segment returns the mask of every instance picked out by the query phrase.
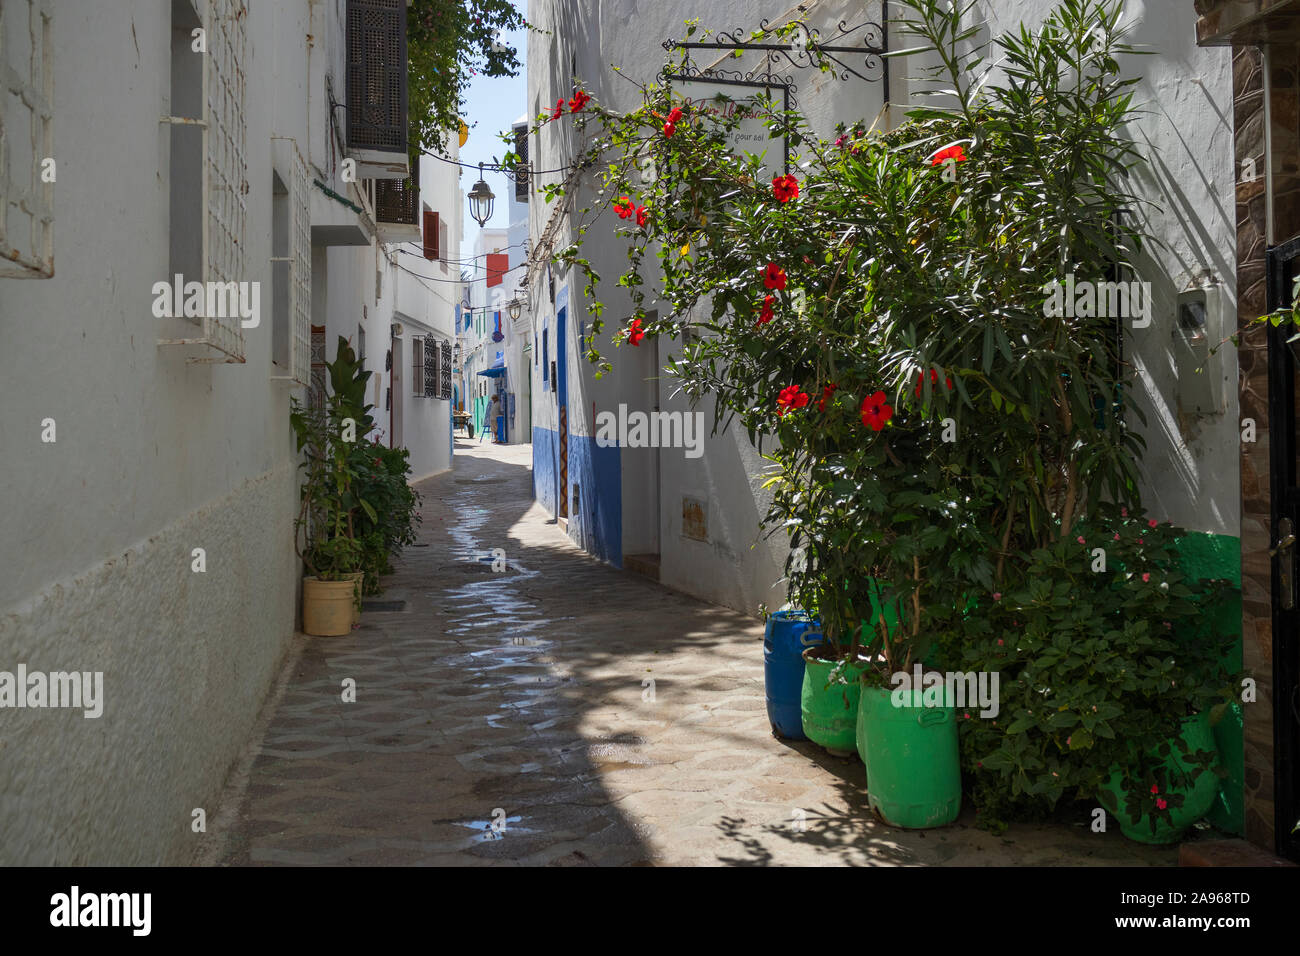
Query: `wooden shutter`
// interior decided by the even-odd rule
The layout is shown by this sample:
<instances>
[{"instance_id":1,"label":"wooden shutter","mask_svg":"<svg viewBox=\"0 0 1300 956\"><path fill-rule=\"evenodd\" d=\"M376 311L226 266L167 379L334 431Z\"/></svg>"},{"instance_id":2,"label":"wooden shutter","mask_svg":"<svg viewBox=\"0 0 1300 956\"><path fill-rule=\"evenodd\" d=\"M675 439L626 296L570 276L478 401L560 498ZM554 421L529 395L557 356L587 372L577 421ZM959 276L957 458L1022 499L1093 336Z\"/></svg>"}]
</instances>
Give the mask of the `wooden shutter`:
<instances>
[{"instance_id":1,"label":"wooden shutter","mask_svg":"<svg viewBox=\"0 0 1300 956\"><path fill-rule=\"evenodd\" d=\"M439 214L433 211L425 210L423 214L423 255L428 260L435 260L440 258L440 247Z\"/></svg>"},{"instance_id":2,"label":"wooden shutter","mask_svg":"<svg viewBox=\"0 0 1300 956\"><path fill-rule=\"evenodd\" d=\"M438 377L439 367L437 355L437 344L433 336L424 338L424 397L429 398L436 398L438 394Z\"/></svg>"}]
</instances>

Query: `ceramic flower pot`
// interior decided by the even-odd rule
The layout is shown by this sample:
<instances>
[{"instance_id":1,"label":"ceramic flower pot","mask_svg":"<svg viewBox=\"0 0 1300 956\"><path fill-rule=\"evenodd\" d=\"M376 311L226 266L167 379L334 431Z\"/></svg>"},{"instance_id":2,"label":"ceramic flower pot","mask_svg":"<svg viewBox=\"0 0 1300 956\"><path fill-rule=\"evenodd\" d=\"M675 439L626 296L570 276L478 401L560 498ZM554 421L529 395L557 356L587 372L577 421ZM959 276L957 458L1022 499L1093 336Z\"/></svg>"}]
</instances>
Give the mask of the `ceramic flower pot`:
<instances>
[{"instance_id":1,"label":"ceramic flower pot","mask_svg":"<svg viewBox=\"0 0 1300 956\"><path fill-rule=\"evenodd\" d=\"M303 629L305 633L314 636L343 636L351 633L355 611L356 583L350 580L325 581L310 576L303 579Z\"/></svg>"}]
</instances>

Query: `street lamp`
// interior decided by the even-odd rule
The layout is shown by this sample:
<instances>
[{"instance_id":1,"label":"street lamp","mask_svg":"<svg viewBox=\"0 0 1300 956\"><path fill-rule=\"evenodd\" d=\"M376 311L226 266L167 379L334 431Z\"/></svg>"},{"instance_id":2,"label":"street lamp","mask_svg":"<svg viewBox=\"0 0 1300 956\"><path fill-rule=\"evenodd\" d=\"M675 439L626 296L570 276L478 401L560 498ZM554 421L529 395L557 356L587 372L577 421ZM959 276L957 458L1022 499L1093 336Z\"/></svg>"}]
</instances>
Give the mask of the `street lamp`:
<instances>
[{"instance_id":1,"label":"street lamp","mask_svg":"<svg viewBox=\"0 0 1300 956\"><path fill-rule=\"evenodd\" d=\"M518 320L522 312L523 302L516 296L508 305L508 312L512 320Z\"/></svg>"},{"instance_id":2,"label":"street lamp","mask_svg":"<svg viewBox=\"0 0 1300 956\"><path fill-rule=\"evenodd\" d=\"M471 217L483 228L492 215L495 196L486 182L483 178L483 163L479 163L480 179L474 184L468 196Z\"/></svg>"}]
</instances>

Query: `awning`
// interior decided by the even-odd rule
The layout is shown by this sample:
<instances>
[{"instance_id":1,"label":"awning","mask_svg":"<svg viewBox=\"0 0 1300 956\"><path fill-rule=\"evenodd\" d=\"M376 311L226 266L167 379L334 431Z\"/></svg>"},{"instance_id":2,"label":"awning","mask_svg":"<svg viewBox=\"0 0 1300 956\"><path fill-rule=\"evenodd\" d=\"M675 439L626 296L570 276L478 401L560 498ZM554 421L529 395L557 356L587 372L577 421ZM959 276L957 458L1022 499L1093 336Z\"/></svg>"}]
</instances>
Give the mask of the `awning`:
<instances>
[{"instance_id":1,"label":"awning","mask_svg":"<svg viewBox=\"0 0 1300 956\"><path fill-rule=\"evenodd\" d=\"M488 377L503 377L506 373L506 369L494 367L478 372L477 375Z\"/></svg>"}]
</instances>

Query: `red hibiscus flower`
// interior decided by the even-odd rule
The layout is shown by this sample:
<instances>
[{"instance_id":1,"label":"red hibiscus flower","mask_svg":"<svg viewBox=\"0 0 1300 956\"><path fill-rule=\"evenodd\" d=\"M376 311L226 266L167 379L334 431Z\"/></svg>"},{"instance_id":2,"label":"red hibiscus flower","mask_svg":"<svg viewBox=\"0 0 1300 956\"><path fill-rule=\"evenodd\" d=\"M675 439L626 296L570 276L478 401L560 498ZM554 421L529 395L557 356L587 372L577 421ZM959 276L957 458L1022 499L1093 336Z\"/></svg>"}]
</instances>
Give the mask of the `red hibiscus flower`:
<instances>
[{"instance_id":1,"label":"red hibiscus flower","mask_svg":"<svg viewBox=\"0 0 1300 956\"><path fill-rule=\"evenodd\" d=\"M824 387L823 392L823 396L818 401L817 407L820 412L825 411L827 401L831 398L838 387L834 382Z\"/></svg>"},{"instance_id":2,"label":"red hibiscus flower","mask_svg":"<svg viewBox=\"0 0 1300 956\"><path fill-rule=\"evenodd\" d=\"M564 110L565 102L563 98L558 99L552 114L552 119L557 118L563 114Z\"/></svg>"},{"instance_id":3,"label":"red hibiscus flower","mask_svg":"<svg viewBox=\"0 0 1300 956\"><path fill-rule=\"evenodd\" d=\"M635 213L636 207L632 200L627 196L623 196L612 206L620 219L626 219L632 217Z\"/></svg>"},{"instance_id":4,"label":"red hibiscus flower","mask_svg":"<svg viewBox=\"0 0 1300 956\"><path fill-rule=\"evenodd\" d=\"M635 212L636 222L639 227L643 227L647 224L648 218L647 208L644 205L636 206Z\"/></svg>"},{"instance_id":5,"label":"red hibiscus flower","mask_svg":"<svg viewBox=\"0 0 1300 956\"><path fill-rule=\"evenodd\" d=\"M781 203L785 203L799 196L799 187L796 179L791 174L772 178L772 185L775 198Z\"/></svg>"},{"instance_id":6,"label":"red hibiscus flower","mask_svg":"<svg viewBox=\"0 0 1300 956\"><path fill-rule=\"evenodd\" d=\"M642 323L640 318L634 318L627 331L627 341L634 346L638 346L646 334L642 327Z\"/></svg>"},{"instance_id":7,"label":"red hibiscus flower","mask_svg":"<svg viewBox=\"0 0 1300 956\"><path fill-rule=\"evenodd\" d=\"M772 320L774 316L773 303L776 300L774 295L769 294L764 297L760 315L756 325L761 326Z\"/></svg>"},{"instance_id":8,"label":"red hibiscus flower","mask_svg":"<svg viewBox=\"0 0 1300 956\"><path fill-rule=\"evenodd\" d=\"M1158 809L1163 810L1167 808L1167 801L1163 798L1157 798L1156 803Z\"/></svg>"},{"instance_id":9,"label":"red hibiscus flower","mask_svg":"<svg viewBox=\"0 0 1300 956\"><path fill-rule=\"evenodd\" d=\"M683 111L678 107L674 107L670 112L666 118L667 122L674 125L682 119Z\"/></svg>"},{"instance_id":10,"label":"red hibiscus flower","mask_svg":"<svg viewBox=\"0 0 1300 956\"><path fill-rule=\"evenodd\" d=\"M945 163L948 159L952 159L956 162L964 162L968 159L961 144L957 144L941 150L934 154L931 161L932 167Z\"/></svg>"},{"instance_id":11,"label":"red hibiscus flower","mask_svg":"<svg viewBox=\"0 0 1300 956\"><path fill-rule=\"evenodd\" d=\"M1157 784L1153 784L1149 792L1153 794L1159 794L1159 789Z\"/></svg>"},{"instance_id":12,"label":"red hibiscus flower","mask_svg":"<svg viewBox=\"0 0 1300 956\"><path fill-rule=\"evenodd\" d=\"M918 372L915 394L919 398L922 390L924 379L924 372ZM932 384L937 384L938 378L938 372L934 369L930 369L930 380ZM951 378L945 375L945 382L947 389L951 390L953 386Z\"/></svg>"},{"instance_id":13,"label":"red hibiscus flower","mask_svg":"<svg viewBox=\"0 0 1300 956\"><path fill-rule=\"evenodd\" d=\"M675 124L671 122L666 122L662 127L665 138L671 138L675 131Z\"/></svg>"},{"instance_id":14,"label":"red hibiscus flower","mask_svg":"<svg viewBox=\"0 0 1300 956\"><path fill-rule=\"evenodd\" d=\"M800 390L799 386L792 385L780 391L777 403L778 407L778 417L783 416L786 411L804 407L809 403L809 396Z\"/></svg>"},{"instance_id":15,"label":"red hibiscus flower","mask_svg":"<svg viewBox=\"0 0 1300 956\"><path fill-rule=\"evenodd\" d=\"M861 418L864 425L870 427L877 432L883 429L884 425L892 418L893 410L891 406L887 404L887 395L882 391L878 391L873 395L864 398L861 407Z\"/></svg>"},{"instance_id":16,"label":"red hibiscus flower","mask_svg":"<svg viewBox=\"0 0 1300 956\"><path fill-rule=\"evenodd\" d=\"M774 263L770 263L765 267L764 274L764 286L768 289L784 290L786 287L787 278L783 269Z\"/></svg>"},{"instance_id":17,"label":"red hibiscus flower","mask_svg":"<svg viewBox=\"0 0 1300 956\"><path fill-rule=\"evenodd\" d=\"M573 97L569 102L569 109L570 113L576 113L582 110L592 97L585 91L580 89L575 93Z\"/></svg>"}]
</instances>

